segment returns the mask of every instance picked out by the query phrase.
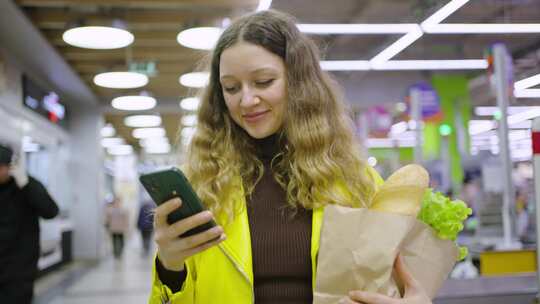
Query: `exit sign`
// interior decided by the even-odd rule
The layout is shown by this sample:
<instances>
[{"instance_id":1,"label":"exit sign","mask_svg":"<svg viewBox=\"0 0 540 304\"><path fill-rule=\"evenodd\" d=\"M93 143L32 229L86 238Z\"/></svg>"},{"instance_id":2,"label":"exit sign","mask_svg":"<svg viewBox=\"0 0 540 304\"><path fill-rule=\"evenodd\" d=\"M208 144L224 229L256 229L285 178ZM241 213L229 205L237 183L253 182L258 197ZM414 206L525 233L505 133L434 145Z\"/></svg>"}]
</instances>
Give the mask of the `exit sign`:
<instances>
[{"instance_id":1,"label":"exit sign","mask_svg":"<svg viewBox=\"0 0 540 304\"><path fill-rule=\"evenodd\" d=\"M156 76L157 72L157 66L155 61L146 61L144 62L133 62L129 64L129 71L131 72L135 72L147 75L149 77L151 77Z\"/></svg>"}]
</instances>

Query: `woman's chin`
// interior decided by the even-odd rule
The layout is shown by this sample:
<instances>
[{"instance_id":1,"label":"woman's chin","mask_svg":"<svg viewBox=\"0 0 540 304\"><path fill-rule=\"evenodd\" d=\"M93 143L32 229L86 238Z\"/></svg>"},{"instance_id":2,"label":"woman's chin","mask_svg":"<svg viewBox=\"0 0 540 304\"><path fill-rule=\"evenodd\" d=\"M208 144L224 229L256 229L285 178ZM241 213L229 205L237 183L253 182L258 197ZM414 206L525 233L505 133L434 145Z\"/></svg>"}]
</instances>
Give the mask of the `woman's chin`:
<instances>
[{"instance_id":1,"label":"woman's chin","mask_svg":"<svg viewBox=\"0 0 540 304\"><path fill-rule=\"evenodd\" d=\"M246 131L252 138L258 139L262 139L272 135L277 132L276 131L269 129L263 129L247 128Z\"/></svg>"}]
</instances>

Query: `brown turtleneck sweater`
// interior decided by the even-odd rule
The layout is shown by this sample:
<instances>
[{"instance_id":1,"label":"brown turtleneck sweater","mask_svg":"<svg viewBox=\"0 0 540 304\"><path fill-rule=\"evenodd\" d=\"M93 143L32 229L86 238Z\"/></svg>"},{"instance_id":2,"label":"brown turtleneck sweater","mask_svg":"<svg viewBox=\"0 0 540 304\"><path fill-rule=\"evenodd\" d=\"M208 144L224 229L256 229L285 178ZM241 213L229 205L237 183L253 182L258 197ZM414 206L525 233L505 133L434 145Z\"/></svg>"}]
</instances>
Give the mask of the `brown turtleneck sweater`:
<instances>
[{"instance_id":1,"label":"brown turtleneck sweater","mask_svg":"<svg viewBox=\"0 0 540 304\"><path fill-rule=\"evenodd\" d=\"M264 175L256 186L252 195L248 200L248 213L250 228L253 263L255 298L255 303L312 303L311 264L310 252L311 246L311 226L312 212L299 207L294 214L286 203L286 192L275 180L269 164L279 149L276 134L265 139L257 140L258 156L265 166Z\"/></svg>"},{"instance_id":2,"label":"brown turtleneck sweater","mask_svg":"<svg viewBox=\"0 0 540 304\"><path fill-rule=\"evenodd\" d=\"M279 150L277 136L273 135L267 138L255 140L258 149L258 155L265 167L264 175L255 188L247 203L251 238L254 281L255 303L259 304L264 303L312 303L311 264L310 252L311 248L311 225L312 211L300 208L294 213L287 207L285 190L274 180L270 164L271 160ZM186 275L185 271L180 273L168 271L157 261L158 274L163 283L170 287L174 292L179 291Z\"/></svg>"}]
</instances>

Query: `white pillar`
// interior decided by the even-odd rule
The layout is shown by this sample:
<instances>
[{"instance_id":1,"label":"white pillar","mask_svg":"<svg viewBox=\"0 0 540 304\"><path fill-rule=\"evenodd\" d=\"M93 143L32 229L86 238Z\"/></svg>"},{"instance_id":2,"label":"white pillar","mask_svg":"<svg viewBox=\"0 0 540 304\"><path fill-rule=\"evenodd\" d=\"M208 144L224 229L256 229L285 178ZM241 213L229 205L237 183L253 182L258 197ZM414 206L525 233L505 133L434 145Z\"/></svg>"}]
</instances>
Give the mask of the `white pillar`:
<instances>
[{"instance_id":1,"label":"white pillar","mask_svg":"<svg viewBox=\"0 0 540 304\"><path fill-rule=\"evenodd\" d=\"M498 128L499 134L500 157L502 165L503 172L502 176L503 180L503 204L502 209L503 231L503 248L509 248L513 247L512 232L512 223L510 215L510 209L514 204L514 190L512 178L512 164L510 156L508 134L508 123L507 119L508 115L509 93L508 63L507 62L509 56L504 45L500 44L496 44L493 49L494 56L495 88L497 100L497 104L501 113L501 117Z\"/></svg>"},{"instance_id":2,"label":"white pillar","mask_svg":"<svg viewBox=\"0 0 540 304\"><path fill-rule=\"evenodd\" d=\"M421 164L423 160L422 145L423 141L422 116L421 91L417 88L413 88L410 92L411 112L412 119L415 123L415 127L414 131L415 135L414 158L414 163Z\"/></svg>"},{"instance_id":3,"label":"white pillar","mask_svg":"<svg viewBox=\"0 0 540 304\"><path fill-rule=\"evenodd\" d=\"M102 154L102 149L100 143L100 130L103 125L101 114L97 107L79 105L72 108L69 119L70 125L70 173L72 189L71 195L72 199L70 214L74 224L73 247L74 258L91 259L99 259L102 253L103 237L103 213L104 199L103 190L104 178Z\"/></svg>"}]
</instances>

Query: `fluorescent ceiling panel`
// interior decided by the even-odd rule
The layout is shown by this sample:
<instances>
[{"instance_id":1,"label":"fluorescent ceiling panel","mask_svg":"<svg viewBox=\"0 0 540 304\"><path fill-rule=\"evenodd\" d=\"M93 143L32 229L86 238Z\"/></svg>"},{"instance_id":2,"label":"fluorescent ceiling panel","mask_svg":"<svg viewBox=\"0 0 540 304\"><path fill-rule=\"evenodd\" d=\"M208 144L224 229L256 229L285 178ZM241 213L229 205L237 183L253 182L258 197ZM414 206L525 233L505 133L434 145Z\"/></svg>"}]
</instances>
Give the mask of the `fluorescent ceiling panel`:
<instances>
[{"instance_id":1,"label":"fluorescent ceiling panel","mask_svg":"<svg viewBox=\"0 0 540 304\"><path fill-rule=\"evenodd\" d=\"M297 24L297 26L301 32L312 34L406 34L417 29L419 25L415 24Z\"/></svg>"}]
</instances>

